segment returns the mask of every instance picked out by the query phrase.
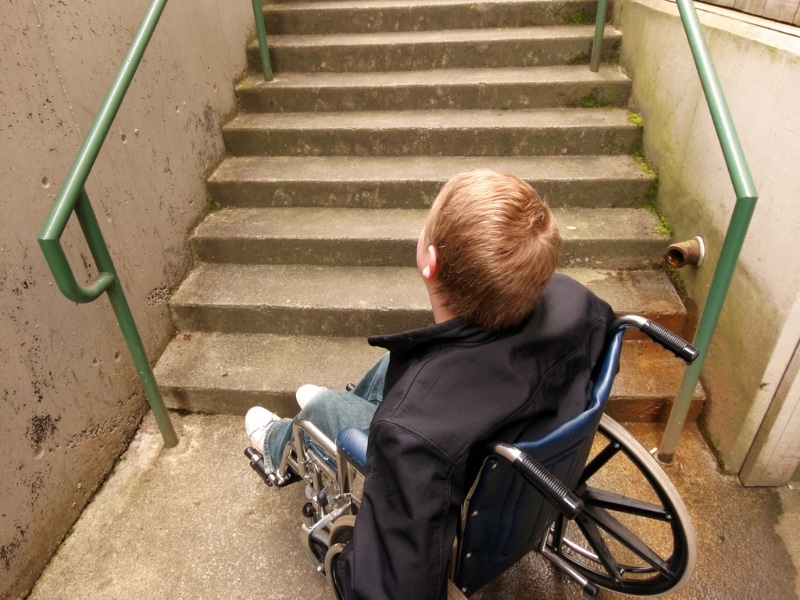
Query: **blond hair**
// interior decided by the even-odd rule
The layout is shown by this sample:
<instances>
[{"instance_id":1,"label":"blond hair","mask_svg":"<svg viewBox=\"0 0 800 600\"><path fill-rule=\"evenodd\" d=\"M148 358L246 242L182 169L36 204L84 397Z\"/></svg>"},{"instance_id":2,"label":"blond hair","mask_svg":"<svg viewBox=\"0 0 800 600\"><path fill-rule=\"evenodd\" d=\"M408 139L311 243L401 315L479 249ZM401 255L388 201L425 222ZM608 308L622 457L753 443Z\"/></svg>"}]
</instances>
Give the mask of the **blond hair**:
<instances>
[{"instance_id":1,"label":"blond hair","mask_svg":"<svg viewBox=\"0 0 800 600\"><path fill-rule=\"evenodd\" d=\"M439 269L437 284L444 293L445 305L456 315L485 329L496 330L518 325L529 315L556 268L559 257L561 241L555 220L548 206L529 184L510 174L492 170L476 170L455 175L444 186L435 200L425 223L424 236L427 245L433 245L437 250Z\"/></svg>"}]
</instances>

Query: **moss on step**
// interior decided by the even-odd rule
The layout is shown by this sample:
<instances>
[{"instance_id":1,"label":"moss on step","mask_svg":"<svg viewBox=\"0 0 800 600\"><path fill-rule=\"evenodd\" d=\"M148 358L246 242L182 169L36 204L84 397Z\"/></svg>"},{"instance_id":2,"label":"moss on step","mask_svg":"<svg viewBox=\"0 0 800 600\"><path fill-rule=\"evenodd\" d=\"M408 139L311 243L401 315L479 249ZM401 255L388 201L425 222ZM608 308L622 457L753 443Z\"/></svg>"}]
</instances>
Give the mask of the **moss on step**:
<instances>
[{"instance_id":1,"label":"moss on step","mask_svg":"<svg viewBox=\"0 0 800 600\"><path fill-rule=\"evenodd\" d=\"M655 205L651 203L645 203L633 207L642 210L646 210L656 216L659 222L657 234L667 237L672 237L672 226L663 215L659 213Z\"/></svg>"},{"instance_id":2,"label":"moss on step","mask_svg":"<svg viewBox=\"0 0 800 600\"><path fill-rule=\"evenodd\" d=\"M651 178L651 183L645 197L651 205L654 205L658 193L659 179L657 171L650 166L647 161L642 150L639 150L634 153L633 157L644 173Z\"/></svg>"},{"instance_id":3,"label":"moss on step","mask_svg":"<svg viewBox=\"0 0 800 600\"><path fill-rule=\"evenodd\" d=\"M590 61L590 55L587 53L579 53L566 63L571 66L580 65L588 65Z\"/></svg>"},{"instance_id":4,"label":"moss on step","mask_svg":"<svg viewBox=\"0 0 800 600\"><path fill-rule=\"evenodd\" d=\"M688 293L685 281L678 270L668 264L665 264L666 271L676 291L683 302L685 303L688 297Z\"/></svg>"},{"instance_id":5,"label":"moss on step","mask_svg":"<svg viewBox=\"0 0 800 600\"><path fill-rule=\"evenodd\" d=\"M666 217L659 212L655 204L658 190L658 172L648 164L643 152L640 150L634 153L634 158L644 173L648 175L651 179L651 184L646 195L648 202L636 206L635 208L647 210L656 216L659 221L658 233L663 236L667 237L671 237L673 232L671 224L667 221ZM629 120L641 128L643 124L642 116L635 113L630 113Z\"/></svg>"},{"instance_id":6,"label":"moss on step","mask_svg":"<svg viewBox=\"0 0 800 600\"><path fill-rule=\"evenodd\" d=\"M595 21L589 19L585 14L578 12L567 15L566 22L572 25L587 25Z\"/></svg>"}]
</instances>

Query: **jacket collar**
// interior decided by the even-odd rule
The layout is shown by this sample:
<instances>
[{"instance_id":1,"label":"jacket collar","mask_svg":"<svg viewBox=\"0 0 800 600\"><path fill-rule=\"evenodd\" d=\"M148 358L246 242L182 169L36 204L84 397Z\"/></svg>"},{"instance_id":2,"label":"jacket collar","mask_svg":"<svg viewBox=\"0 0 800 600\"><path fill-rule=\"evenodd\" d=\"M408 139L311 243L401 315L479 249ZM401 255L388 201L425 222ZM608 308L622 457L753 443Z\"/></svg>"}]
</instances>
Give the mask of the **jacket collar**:
<instances>
[{"instance_id":1,"label":"jacket collar","mask_svg":"<svg viewBox=\"0 0 800 600\"><path fill-rule=\"evenodd\" d=\"M502 332L495 332L483 329L460 318L455 318L445 322L417 329L395 334L370 336L367 341L373 346L383 347L393 353L400 354L416 353L431 345L448 344L455 344L465 346L483 344L502 335Z\"/></svg>"}]
</instances>

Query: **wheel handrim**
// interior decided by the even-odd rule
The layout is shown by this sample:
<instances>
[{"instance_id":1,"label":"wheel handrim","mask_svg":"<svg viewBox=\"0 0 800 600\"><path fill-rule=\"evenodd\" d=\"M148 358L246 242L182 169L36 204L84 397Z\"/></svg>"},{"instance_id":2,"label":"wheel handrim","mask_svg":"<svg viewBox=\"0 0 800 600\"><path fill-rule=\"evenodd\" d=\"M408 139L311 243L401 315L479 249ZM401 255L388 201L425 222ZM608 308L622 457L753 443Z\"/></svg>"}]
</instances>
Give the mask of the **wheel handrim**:
<instances>
[{"instance_id":1,"label":"wheel handrim","mask_svg":"<svg viewBox=\"0 0 800 600\"><path fill-rule=\"evenodd\" d=\"M693 570L696 558L694 532L684 505L674 487L658 464L627 431L611 419L604 416L596 437L595 448L576 490L584 501L585 510L573 524L561 519L554 524L546 544L585 577L599 586L625 594L655 596L674 590L685 584ZM621 458L628 463L626 470L639 472L641 479L638 487L649 488L644 499L606 491L603 487L593 485L595 479L604 480L604 471L611 463L617 469ZM598 449L597 438L605 440Z\"/></svg>"}]
</instances>

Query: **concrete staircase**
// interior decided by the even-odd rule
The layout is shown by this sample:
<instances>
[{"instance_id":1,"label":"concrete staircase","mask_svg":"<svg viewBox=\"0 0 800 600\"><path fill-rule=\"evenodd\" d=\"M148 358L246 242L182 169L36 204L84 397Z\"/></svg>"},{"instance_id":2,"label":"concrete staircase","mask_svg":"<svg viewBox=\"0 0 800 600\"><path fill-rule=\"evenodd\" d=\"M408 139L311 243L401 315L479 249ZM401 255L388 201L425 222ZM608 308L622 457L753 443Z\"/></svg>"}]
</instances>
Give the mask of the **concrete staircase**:
<instances>
[{"instance_id":1,"label":"concrete staircase","mask_svg":"<svg viewBox=\"0 0 800 600\"><path fill-rule=\"evenodd\" d=\"M507 170L531 182L555 209L566 245L561 269L608 299L618 312L648 315L679 333L688 334L686 311L659 264L668 239L659 233L658 217L641 208L653 183L632 156L641 145L641 129L631 121L626 105L631 83L618 67L608 64L593 74L588 67L596 2L580 0L322 0L264 4L275 80L266 84L260 74L255 43L248 48L252 72L236 86L241 112L222 129L229 155L207 182L215 208L190 236L196 264L170 301L178 332L154 371L169 407L194 411L243 413L257 403L288 416L296 411L292 392L305 381L339 389L357 378L382 352L366 345L364 336L422 326L431 322L427 297L414 267L415 243L428 206L445 180L457 172L479 166ZM623 367L608 411L621 420L663 420L682 373L681 363L648 342L628 340ZM620 42L620 33L607 26L603 51L610 59Z\"/></svg>"}]
</instances>

